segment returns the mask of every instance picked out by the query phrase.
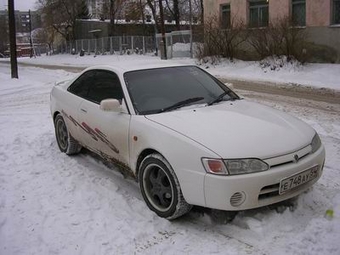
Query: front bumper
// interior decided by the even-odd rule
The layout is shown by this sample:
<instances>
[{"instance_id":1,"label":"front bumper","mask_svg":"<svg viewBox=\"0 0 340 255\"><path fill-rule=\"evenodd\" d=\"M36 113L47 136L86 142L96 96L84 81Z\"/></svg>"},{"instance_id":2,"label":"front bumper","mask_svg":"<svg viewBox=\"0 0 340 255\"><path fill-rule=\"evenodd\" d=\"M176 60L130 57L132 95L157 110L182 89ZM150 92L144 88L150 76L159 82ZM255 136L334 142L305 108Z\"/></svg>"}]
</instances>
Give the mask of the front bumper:
<instances>
[{"instance_id":1,"label":"front bumper","mask_svg":"<svg viewBox=\"0 0 340 255\"><path fill-rule=\"evenodd\" d=\"M251 209L268 205L283 201L298 195L310 187L321 177L325 158L325 149L322 144L318 151L303 158L297 163L291 163L271 168L267 171L258 173L233 176L221 176L209 174L206 174L204 181L204 190L206 207L210 208L230 211ZM280 195L279 192L280 181L283 179L308 169L316 165L318 166L318 177L291 190Z\"/></svg>"}]
</instances>

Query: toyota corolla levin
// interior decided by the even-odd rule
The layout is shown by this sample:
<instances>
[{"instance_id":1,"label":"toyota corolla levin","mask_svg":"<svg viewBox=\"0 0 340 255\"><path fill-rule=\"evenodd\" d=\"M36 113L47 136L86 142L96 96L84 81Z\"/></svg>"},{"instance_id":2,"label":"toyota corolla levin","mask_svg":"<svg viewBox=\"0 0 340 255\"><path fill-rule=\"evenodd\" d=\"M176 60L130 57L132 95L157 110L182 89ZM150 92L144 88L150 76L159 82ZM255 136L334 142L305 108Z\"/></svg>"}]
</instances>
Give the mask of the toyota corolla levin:
<instances>
[{"instance_id":1,"label":"toyota corolla levin","mask_svg":"<svg viewBox=\"0 0 340 255\"><path fill-rule=\"evenodd\" d=\"M325 158L325 150L316 131L305 123L285 113L243 99L215 78L196 66L158 66L131 67L99 66L87 69L74 79L56 84L51 93L51 111L53 118L57 143L61 151L70 154L78 153L82 147L89 149L123 170L131 173L139 183L140 189L147 206L159 216L169 219L174 219L188 212L193 205L229 211L239 211L263 206L283 201L298 195L313 185L321 176Z\"/></svg>"}]
</instances>

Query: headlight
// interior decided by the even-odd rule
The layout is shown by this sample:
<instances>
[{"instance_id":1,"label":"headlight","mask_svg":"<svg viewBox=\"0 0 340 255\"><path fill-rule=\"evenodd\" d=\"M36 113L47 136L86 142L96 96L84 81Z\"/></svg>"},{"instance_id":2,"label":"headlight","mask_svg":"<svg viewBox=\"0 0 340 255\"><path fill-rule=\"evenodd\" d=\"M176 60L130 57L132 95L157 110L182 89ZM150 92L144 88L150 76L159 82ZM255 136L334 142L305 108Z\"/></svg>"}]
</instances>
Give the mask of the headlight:
<instances>
[{"instance_id":1,"label":"headlight","mask_svg":"<svg viewBox=\"0 0 340 255\"><path fill-rule=\"evenodd\" d=\"M312 150L311 152L313 153L317 151L321 146L321 140L318 134L316 133L312 140L311 144Z\"/></svg>"},{"instance_id":2,"label":"headlight","mask_svg":"<svg viewBox=\"0 0 340 255\"><path fill-rule=\"evenodd\" d=\"M210 159L205 158L201 160L203 164L205 169L208 173L220 175L233 175L253 173L258 172L265 171L269 169L269 167L266 163L259 159L230 159L232 160Z\"/></svg>"},{"instance_id":3,"label":"headlight","mask_svg":"<svg viewBox=\"0 0 340 255\"><path fill-rule=\"evenodd\" d=\"M269 169L269 167L266 163L259 159L234 159L230 160L224 160L225 163L228 171L231 175L245 174L259 172L265 171Z\"/></svg>"}]
</instances>

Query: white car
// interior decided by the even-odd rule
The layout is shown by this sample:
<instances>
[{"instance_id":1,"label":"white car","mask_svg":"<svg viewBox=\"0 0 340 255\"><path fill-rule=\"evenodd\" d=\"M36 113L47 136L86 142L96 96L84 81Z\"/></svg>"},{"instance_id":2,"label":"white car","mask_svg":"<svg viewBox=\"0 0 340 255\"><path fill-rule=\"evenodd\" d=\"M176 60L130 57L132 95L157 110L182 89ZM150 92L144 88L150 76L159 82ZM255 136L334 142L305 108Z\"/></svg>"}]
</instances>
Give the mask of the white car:
<instances>
[{"instance_id":1,"label":"white car","mask_svg":"<svg viewBox=\"0 0 340 255\"><path fill-rule=\"evenodd\" d=\"M158 215L168 219L174 219L188 212L193 205L228 211L239 211L273 204L296 196L312 186L321 177L325 159L325 150L316 131L305 123L285 113L246 100L241 98L218 80L196 66L167 65L161 66L149 66L135 67L98 66L87 69L74 79L56 84L51 93L51 111L55 127L56 140L61 151L70 154L78 153L83 146L133 175L139 183L141 192L148 207Z\"/></svg>"}]
</instances>

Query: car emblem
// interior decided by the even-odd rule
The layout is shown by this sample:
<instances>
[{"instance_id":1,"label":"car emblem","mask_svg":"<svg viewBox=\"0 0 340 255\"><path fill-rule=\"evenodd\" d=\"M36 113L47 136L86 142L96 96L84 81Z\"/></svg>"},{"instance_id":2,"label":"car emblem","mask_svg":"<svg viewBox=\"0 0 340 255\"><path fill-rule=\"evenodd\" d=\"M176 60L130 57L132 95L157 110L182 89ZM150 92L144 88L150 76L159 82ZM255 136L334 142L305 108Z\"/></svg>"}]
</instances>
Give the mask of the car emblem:
<instances>
[{"instance_id":1,"label":"car emblem","mask_svg":"<svg viewBox=\"0 0 340 255\"><path fill-rule=\"evenodd\" d=\"M299 160L299 157L296 153L294 156L294 161L296 164Z\"/></svg>"}]
</instances>

